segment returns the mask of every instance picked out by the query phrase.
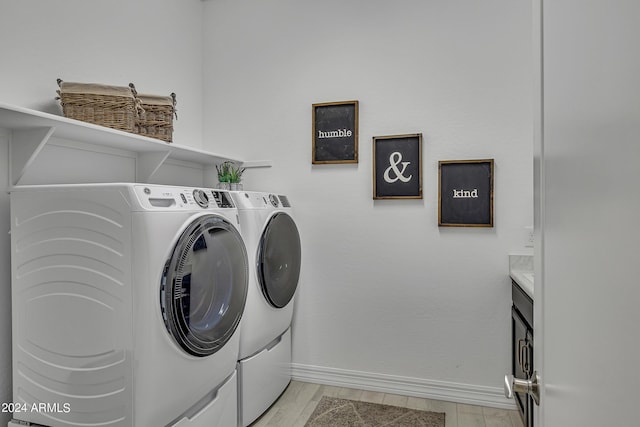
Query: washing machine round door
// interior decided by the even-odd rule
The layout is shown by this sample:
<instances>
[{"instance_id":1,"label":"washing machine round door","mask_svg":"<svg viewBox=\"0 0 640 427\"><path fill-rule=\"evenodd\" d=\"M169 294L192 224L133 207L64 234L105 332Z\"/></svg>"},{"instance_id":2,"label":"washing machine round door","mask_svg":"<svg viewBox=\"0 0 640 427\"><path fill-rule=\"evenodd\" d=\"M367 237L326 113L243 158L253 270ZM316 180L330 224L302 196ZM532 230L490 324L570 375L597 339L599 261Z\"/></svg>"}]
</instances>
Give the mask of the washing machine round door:
<instances>
[{"instance_id":1,"label":"washing machine round door","mask_svg":"<svg viewBox=\"0 0 640 427\"><path fill-rule=\"evenodd\" d=\"M263 232L258 249L257 269L258 279L264 296L271 305L277 308L285 307L292 299L297 288L301 264L301 245L298 230L292 218L284 212L278 212L270 218Z\"/></svg>"},{"instance_id":2,"label":"washing machine round door","mask_svg":"<svg viewBox=\"0 0 640 427\"><path fill-rule=\"evenodd\" d=\"M174 340L183 350L192 355L202 357L210 355L221 349L231 337L239 324L245 305L248 286L248 266L246 250L242 239L236 228L222 217L211 215L197 217L182 233L165 265L160 294L162 311L167 329Z\"/></svg>"}]
</instances>

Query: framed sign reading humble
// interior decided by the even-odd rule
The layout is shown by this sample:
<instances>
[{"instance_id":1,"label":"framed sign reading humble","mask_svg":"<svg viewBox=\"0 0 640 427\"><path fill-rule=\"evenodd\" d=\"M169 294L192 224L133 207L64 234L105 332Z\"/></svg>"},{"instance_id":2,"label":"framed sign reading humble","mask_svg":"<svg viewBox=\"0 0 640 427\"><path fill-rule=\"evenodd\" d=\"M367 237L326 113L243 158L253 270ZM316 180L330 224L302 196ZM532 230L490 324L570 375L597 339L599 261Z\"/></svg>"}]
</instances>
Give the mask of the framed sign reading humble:
<instances>
[{"instance_id":1,"label":"framed sign reading humble","mask_svg":"<svg viewBox=\"0 0 640 427\"><path fill-rule=\"evenodd\" d=\"M438 216L439 226L493 227L494 223L493 214L493 203L494 159L480 160L439 161L439 211Z\"/></svg>"},{"instance_id":2,"label":"framed sign reading humble","mask_svg":"<svg viewBox=\"0 0 640 427\"><path fill-rule=\"evenodd\" d=\"M377 137L373 137L373 199L422 199L422 134L413 134Z\"/></svg>"},{"instance_id":3,"label":"framed sign reading humble","mask_svg":"<svg viewBox=\"0 0 640 427\"><path fill-rule=\"evenodd\" d=\"M313 144L312 151L312 164L358 163L358 101L345 101L341 102L321 103L312 105Z\"/></svg>"}]
</instances>

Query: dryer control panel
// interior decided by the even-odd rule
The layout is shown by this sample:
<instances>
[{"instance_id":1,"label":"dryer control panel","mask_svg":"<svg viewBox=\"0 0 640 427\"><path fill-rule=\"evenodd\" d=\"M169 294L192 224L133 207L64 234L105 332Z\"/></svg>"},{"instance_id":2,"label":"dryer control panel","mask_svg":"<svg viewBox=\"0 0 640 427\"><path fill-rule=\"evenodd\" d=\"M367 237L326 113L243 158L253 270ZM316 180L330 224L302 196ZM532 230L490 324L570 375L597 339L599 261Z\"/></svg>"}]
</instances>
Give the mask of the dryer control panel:
<instances>
[{"instance_id":1,"label":"dryer control panel","mask_svg":"<svg viewBox=\"0 0 640 427\"><path fill-rule=\"evenodd\" d=\"M291 204L286 196L272 193L258 192L232 192L238 209L270 209L291 208Z\"/></svg>"}]
</instances>

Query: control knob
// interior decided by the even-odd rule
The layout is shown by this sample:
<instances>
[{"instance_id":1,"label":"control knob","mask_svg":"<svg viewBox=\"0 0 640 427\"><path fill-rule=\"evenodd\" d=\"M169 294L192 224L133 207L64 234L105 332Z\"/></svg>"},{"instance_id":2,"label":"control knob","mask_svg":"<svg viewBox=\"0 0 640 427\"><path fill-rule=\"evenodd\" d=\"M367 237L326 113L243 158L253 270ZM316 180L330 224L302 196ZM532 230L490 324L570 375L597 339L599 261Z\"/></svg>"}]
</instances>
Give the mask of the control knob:
<instances>
[{"instance_id":1,"label":"control knob","mask_svg":"<svg viewBox=\"0 0 640 427\"><path fill-rule=\"evenodd\" d=\"M199 189L195 189L193 192L193 197L196 202L200 207L204 208L208 207L209 203L209 199L205 192L204 191Z\"/></svg>"}]
</instances>

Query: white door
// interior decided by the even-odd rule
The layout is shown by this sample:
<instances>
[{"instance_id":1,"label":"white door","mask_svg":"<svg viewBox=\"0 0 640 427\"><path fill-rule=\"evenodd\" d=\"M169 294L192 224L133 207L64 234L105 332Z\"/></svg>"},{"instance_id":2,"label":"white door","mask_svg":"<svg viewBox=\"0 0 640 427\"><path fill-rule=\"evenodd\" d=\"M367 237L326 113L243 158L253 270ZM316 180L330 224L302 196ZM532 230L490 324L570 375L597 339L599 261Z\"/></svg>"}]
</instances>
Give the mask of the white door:
<instances>
[{"instance_id":1,"label":"white door","mask_svg":"<svg viewBox=\"0 0 640 427\"><path fill-rule=\"evenodd\" d=\"M541 376L541 404L536 413L536 425L545 427L636 426L640 423L640 269L640 0L534 0L534 13L539 25L536 40L542 47L540 113L536 119L535 200L536 259L535 280L534 362Z\"/></svg>"}]
</instances>

